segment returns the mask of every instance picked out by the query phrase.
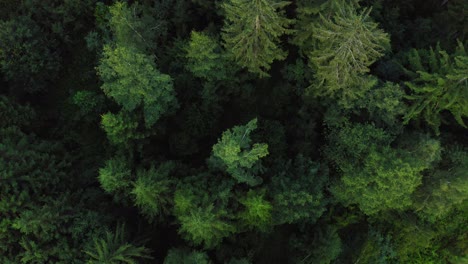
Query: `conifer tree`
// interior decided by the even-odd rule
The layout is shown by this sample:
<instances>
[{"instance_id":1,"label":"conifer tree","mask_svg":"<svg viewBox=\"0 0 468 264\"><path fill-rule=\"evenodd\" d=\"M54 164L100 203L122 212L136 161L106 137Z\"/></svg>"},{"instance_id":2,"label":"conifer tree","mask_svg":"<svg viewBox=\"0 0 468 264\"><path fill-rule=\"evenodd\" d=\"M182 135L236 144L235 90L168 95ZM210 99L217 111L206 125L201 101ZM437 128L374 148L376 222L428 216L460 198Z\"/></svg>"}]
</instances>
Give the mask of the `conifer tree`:
<instances>
[{"instance_id":1,"label":"conifer tree","mask_svg":"<svg viewBox=\"0 0 468 264\"><path fill-rule=\"evenodd\" d=\"M147 248L141 246L139 247L125 241L125 228L123 224L118 225L115 232L106 232L105 238L94 238L94 247L84 252L90 257L88 263L93 264L117 264L122 263L135 264L139 263L136 259L152 259L150 252Z\"/></svg>"},{"instance_id":2,"label":"conifer tree","mask_svg":"<svg viewBox=\"0 0 468 264\"><path fill-rule=\"evenodd\" d=\"M302 155L298 155L294 160L290 160L281 164L277 170L277 174L272 177L270 191L272 197L274 224L278 225L286 223L290 224L302 222L314 223L324 212L327 201L324 194L324 188L328 179L327 170L320 168L319 164L311 161Z\"/></svg>"},{"instance_id":3,"label":"conifer tree","mask_svg":"<svg viewBox=\"0 0 468 264\"><path fill-rule=\"evenodd\" d=\"M170 249L165 259L164 260L164 264L195 264L193 263L200 264L208 264L212 263L209 259L206 253L198 251L193 251L191 252L185 249L173 248L174 249Z\"/></svg>"},{"instance_id":4,"label":"conifer tree","mask_svg":"<svg viewBox=\"0 0 468 264\"><path fill-rule=\"evenodd\" d=\"M131 194L133 195L135 204L148 219L151 223L157 217L161 217L169 212L169 205L172 201L171 182L169 175L174 168L174 163L168 162L160 165L158 168L152 167L148 170L141 169L137 171L137 176L136 180L133 184L133 188Z\"/></svg>"},{"instance_id":5,"label":"conifer tree","mask_svg":"<svg viewBox=\"0 0 468 264\"><path fill-rule=\"evenodd\" d=\"M98 67L98 72L103 82L102 89L107 95L115 100L126 111L131 112L142 106L145 119L145 123L146 127L150 127L155 124L160 117L177 106L177 103L171 77L158 71L151 57L138 52L134 49L117 45L117 47L105 46L102 58Z\"/></svg>"},{"instance_id":6,"label":"conifer tree","mask_svg":"<svg viewBox=\"0 0 468 264\"><path fill-rule=\"evenodd\" d=\"M210 81L226 80L237 70L233 67L231 62L228 58L228 54L222 48L216 39L204 33L200 33L192 30L190 41L186 48L187 53L186 57L188 60L187 68L197 77Z\"/></svg>"},{"instance_id":7,"label":"conifer tree","mask_svg":"<svg viewBox=\"0 0 468 264\"><path fill-rule=\"evenodd\" d=\"M317 83L314 86L313 94L320 96L325 96L339 99L340 104L349 108L351 102L363 96L365 92L373 86L372 78L365 76L369 71L369 66L384 55L384 51L389 48L389 38L369 16L371 9L365 9L359 12L353 5L343 2L339 7L336 13L327 17L320 14L321 22L316 24L314 29L313 38L318 41L317 47L309 54L309 58L312 65L316 72Z\"/></svg>"},{"instance_id":8,"label":"conifer tree","mask_svg":"<svg viewBox=\"0 0 468 264\"><path fill-rule=\"evenodd\" d=\"M30 16L19 16L11 20L5 21L0 21L0 68L4 75L5 79L10 82L10 87L15 89L18 95L23 91L30 92L36 92L40 90L44 90L50 82L55 79L60 67L60 58L57 51L54 51L55 46L55 42L47 38L47 36L36 22Z\"/></svg>"},{"instance_id":9,"label":"conifer tree","mask_svg":"<svg viewBox=\"0 0 468 264\"><path fill-rule=\"evenodd\" d=\"M236 231L235 227L224 219L222 219L227 217L227 212L216 210L212 204L204 205L188 208L184 205L180 204L181 201L187 201L177 197L175 200L177 208L179 207L180 216L177 217L181 224L179 232L182 236L196 245L202 245L206 248L211 248L219 244L223 239ZM185 208L182 212L181 208Z\"/></svg>"},{"instance_id":10,"label":"conifer tree","mask_svg":"<svg viewBox=\"0 0 468 264\"><path fill-rule=\"evenodd\" d=\"M422 171L428 168L432 162L438 159L440 151L440 142L426 137L411 137L413 142L409 147L391 148L392 136L382 130L371 125L353 124L345 124L342 129L337 130L329 135L330 144L326 150L326 155L342 174L341 180L332 186L331 191L338 200L346 205L357 204L366 215L374 215L380 211L391 210L404 210L409 208L412 203L411 195L422 182Z\"/></svg>"},{"instance_id":11,"label":"conifer tree","mask_svg":"<svg viewBox=\"0 0 468 264\"><path fill-rule=\"evenodd\" d=\"M288 53L280 47L280 36L291 33L288 27L294 22L285 16L283 8L291 3L290 2L273 0L231 0L226 2L222 5L225 12L225 22L222 35L226 49L230 52L239 65L262 77L269 76L268 71L273 60L284 60Z\"/></svg>"},{"instance_id":12,"label":"conifer tree","mask_svg":"<svg viewBox=\"0 0 468 264\"><path fill-rule=\"evenodd\" d=\"M408 54L409 67L413 72L408 72L411 76L418 76L410 82L405 83L411 89L411 93L406 97L412 102L408 112L404 117L404 122L407 123L413 119L422 118L434 129L436 133L439 133L439 128L442 122L442 115L443 111L449 111L460 126L467 127L463 119L468 117L468 56L463 45L460 41L456 51L452 56L445 52L438 45L434 51L432 48L428 51L420 50L413 50Z\"/></svg>"},{"instance_id":13,"label":"conifer tree","mask_svg":"<svg viewBox=\"0 0 468 264\"><path fill-rule=\"evenodd\" d=\"M246 196L241 198L240 203L244 206L244 210L240 214L239 216L244 225L250 228L254 228L263 231L267 231L271 227L272 223L272 206L269 202L264 199L265 191L259 191L249 190Z\"/></svg>"},{"instance_id":14,"label":"conifer tree","mask_svg":"<svg viewBox=\"0 0 468 264\"><path fill-rule=\"evenodd\" d=\"M255 174L261 171L262 167L259 159L268 155L268 145L264 143L257 143L251 144L250 133L257 128L257 119L253 119L244 126L236 126L224 132L223 133L217 144L214 145L212 154L210 161L213 165L223 168L235 179L240 183L246 183L251 186L259 185L263 180Z\"/></svg>"}]
</instances>

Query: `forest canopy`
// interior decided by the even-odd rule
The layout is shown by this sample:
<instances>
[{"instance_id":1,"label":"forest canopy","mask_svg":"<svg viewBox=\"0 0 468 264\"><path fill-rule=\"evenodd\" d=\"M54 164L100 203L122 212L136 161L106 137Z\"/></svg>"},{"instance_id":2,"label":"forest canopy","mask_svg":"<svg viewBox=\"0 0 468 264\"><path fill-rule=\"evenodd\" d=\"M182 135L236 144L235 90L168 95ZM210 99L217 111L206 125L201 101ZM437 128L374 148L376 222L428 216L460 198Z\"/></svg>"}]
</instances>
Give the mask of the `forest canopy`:
<instances>
[{"instance_id":1,"label":"forest canopy","mask_svg":"<svg viewBox=\"0 0 468 264\"><path fill-rule=\"evenodd\" d=\"M173 264L306 264L385 263L468 264L468 1L462 0L121 0L0 0L0 264L140 264L150 263Z\"/></svg>"}]
</instances>

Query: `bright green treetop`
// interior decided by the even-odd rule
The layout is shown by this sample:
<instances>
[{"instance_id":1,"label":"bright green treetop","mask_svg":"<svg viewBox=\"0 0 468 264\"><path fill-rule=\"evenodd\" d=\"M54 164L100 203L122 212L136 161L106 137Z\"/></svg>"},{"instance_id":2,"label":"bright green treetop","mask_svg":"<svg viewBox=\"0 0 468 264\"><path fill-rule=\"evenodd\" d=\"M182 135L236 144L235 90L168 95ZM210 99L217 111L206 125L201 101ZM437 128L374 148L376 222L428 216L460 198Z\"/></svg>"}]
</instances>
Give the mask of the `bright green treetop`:
<instances>
[{"instance_id":1,"label":"bright green treetop","mask_svg":"<svg viewBox=\"0 0 468 264\"><path fill-rule=\"evenodd\" d=\"M225 80L237 70L232 66L232 62L228 58L227 54L219 44L217 40L207 34L194 31L192 31L190 41L186 48L187 53L186 57L188 60L187 68L197 77L205 79L209 81Z\"/></svg>"},{"instance_id":2,"label":"bright green treetop","mask_svg":"<svg viewBox=\"0 0 468 264\"><path fill-rule=\"evenodd\" d=\"M103 56L97 70L103 82L102 89L108 96L112 98L127 111L132 112L138 107L143 107L146 127L149 127L156 123L159 118L165 113L176 107L177 103L171 77L158 71L152 58L133 49L118 45L115 49L110 46L105 46Z\"/></svg>"},{"instance_id":3,"label":"bright green treetop","mask_svg":"<svg viewBox=\"0 0 468 264\"><path fill-rule=\"evenodd\" d=\"M137 178L133 185L133 189L131 192L134 197L135 204L151 222L157 217L159 217L169 212L169 205L172 199L171 182L169 178L169 175L173 169L174 163L167 162L160 165L158 168L152 167L148 170L141 169L137 171Z\"/></svg>"},{"instance_id":4,"label":"bright green treetop","mask_svg":"<svg viewBox=\"0 0 468 264\"><path fill-rule=\"evenodd\" d=\"M265 199L265 191L259 191L249 190L246 196L241 198L240 202L244 207L243 211L240 213L239 217L243 223L248 227L258 229L263 231L267 231L271 227L272 223L272 210L273 208L270 202Z\"/></svg>"},{"instance_id":5,"label":"bright green treetop","mask_svg":"<svg viewBox=\"0 0 468 264\"><path fill-rule=\"evenodd\" d=\"M348 124L329 135L330 144L326 150L327 157L336 165L336 169L342 173L341 179L331 189L336 198L345 205L356 204L366 215L372 215L382 211L393 209L398 210L406 209L412 204L411 195L422 182L422 171L430 167L431 162L437 159L440 152L440 143L434 139L411 137L416 142L407 148L391 148L392 137L383 130L370 125L354 124Z\"/></svg>"},{"instance_id":6,"label":"bright green treetop","mask_svg":"<svg viewBox=\"0 0 468 264\"><path fill-rule=\"evenodd\" d=\"M221 163L228 173L240 183L246 183L251 186L257 185L261 183L262 179L254 174L260 171L261 167L259 159L268 155L268 145L264 143L257 143L251 144L250 133L257 128L257 119L253 119L244 126L236 126L222 133L222 138L218 140L218 143L213 146L212 159L214 159L215 163Z\"/></svg>"}]
</instances>

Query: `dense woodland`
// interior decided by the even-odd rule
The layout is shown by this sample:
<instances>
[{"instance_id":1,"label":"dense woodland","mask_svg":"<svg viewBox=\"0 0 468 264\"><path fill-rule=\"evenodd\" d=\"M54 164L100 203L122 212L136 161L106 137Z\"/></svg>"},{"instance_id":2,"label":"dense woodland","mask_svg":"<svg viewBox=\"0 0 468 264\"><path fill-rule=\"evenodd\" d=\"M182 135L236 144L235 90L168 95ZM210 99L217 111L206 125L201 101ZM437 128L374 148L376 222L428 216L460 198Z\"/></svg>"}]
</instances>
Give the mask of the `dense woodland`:
<instances>
[{"instance_id":1,"label":"dense woodland","mask_svg":"<svg viewBox=\"0 0 468 264\"><path fill-rule=\"evenodd\" d=\"M0 263L116 264L120 263L211 264L287 263L298 264L468 263L468 0L453 0L171 0L109 1L97 0L0 0Z\"/></svg>"}]
</instances>

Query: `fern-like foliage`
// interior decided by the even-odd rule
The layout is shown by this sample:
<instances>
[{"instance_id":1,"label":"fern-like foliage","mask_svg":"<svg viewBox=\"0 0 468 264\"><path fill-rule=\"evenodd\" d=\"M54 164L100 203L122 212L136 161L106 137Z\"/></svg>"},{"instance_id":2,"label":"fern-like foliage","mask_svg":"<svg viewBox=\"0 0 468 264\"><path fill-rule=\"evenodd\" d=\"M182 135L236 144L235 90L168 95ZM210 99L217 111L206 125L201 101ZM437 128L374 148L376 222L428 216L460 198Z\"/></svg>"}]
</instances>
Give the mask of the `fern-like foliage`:
<instances>
[{"instance_id":1,"label":"fern-like foliage","mask_svg":"<svg viewBox=\"0 0 468 264\"><path fill-rule=\"evenodd\" d=\"M107 232L105 238L99 238L94 240L94 246L92 249L83 251L89 256L88 264L120 264L124 263L129 264L138 264L137 259L153 259L150 255L150 251L146 248L142 246L138 247L125 241L125 228L123 224L117 226L115 232Z\"/></svg>"}]
</instances>

